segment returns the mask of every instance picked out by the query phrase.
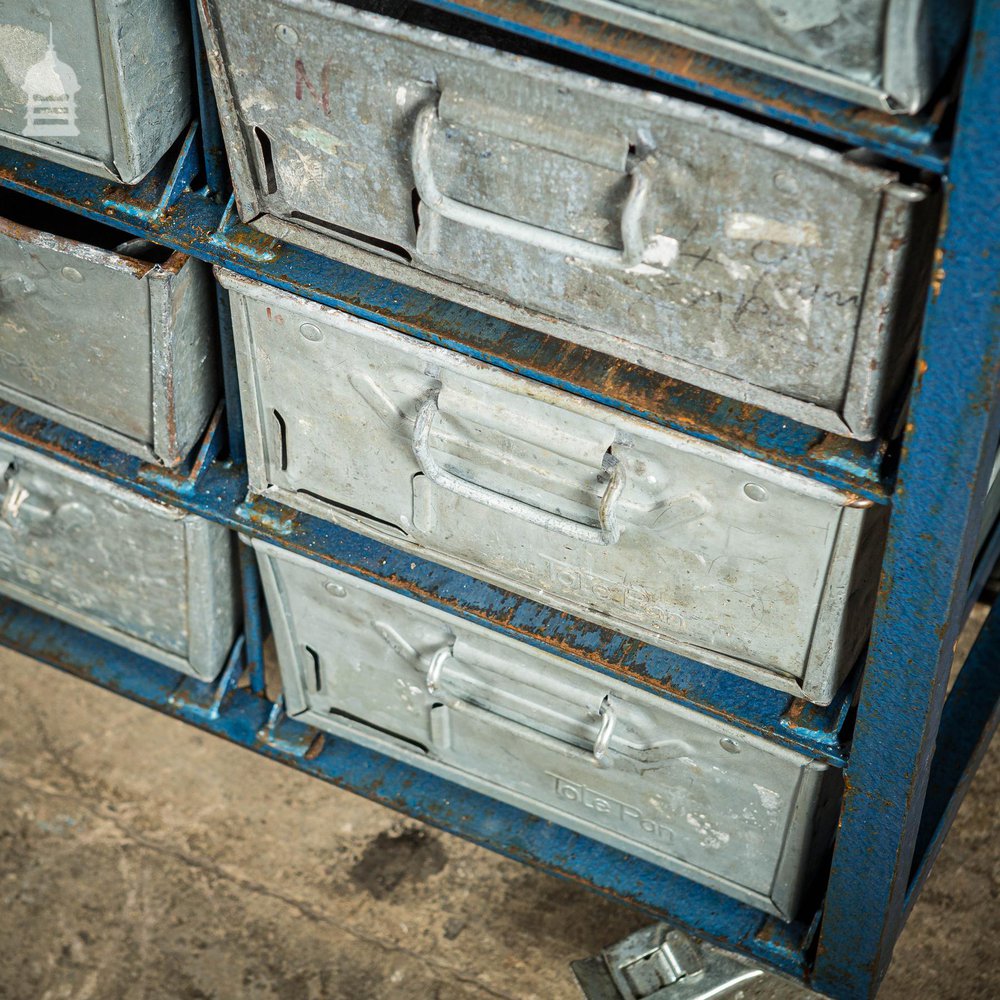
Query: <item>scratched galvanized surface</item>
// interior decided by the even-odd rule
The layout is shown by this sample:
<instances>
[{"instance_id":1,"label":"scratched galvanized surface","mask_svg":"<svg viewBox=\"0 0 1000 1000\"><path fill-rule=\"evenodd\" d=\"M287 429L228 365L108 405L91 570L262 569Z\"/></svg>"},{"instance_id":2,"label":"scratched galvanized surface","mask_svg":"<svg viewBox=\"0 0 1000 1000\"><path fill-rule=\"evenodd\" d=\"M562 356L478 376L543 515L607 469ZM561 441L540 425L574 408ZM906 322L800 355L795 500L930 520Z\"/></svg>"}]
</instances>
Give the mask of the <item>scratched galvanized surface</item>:
<instances>
[{"instance_id":1,"label":"scratched galvanized surface","mask_svg":"<svg viewBox=\"0 0 1000 1000\"><path fill-rule=\"evenodd\" d=\"M5 442L0 443L0 483L3 489L0 511L0 592L108 637L172 667L210 680L218 674L237 634L237 601L234 538L221 527L79 471L33 451Z\"/></svg>"},{"instance_id":2,"label":"scratched galvanized surface","mask_svg":"<svg viewBox=\"0 0 1000 1000\"><path fill-rule=\"evenodd\" d=\"M910 412L879 601L847 773L847 791L821 933L814 982L817 988L839 998L873 995L888 963L900 928L911 877L920 819L947 685L951 653L966 605L966 589L975 557L981 517L1000 432L1000 152L996 112L996 68L1000 63L1000 5L979 2L949 177L949 201L929 303ZM996 715L979 716L981 726Z\"/></svg>"},{"instance_id":3,"label":"scratched galvanized surface","mask_svg":"<svg viewBox=\"0 0 1000 1000\"><path fill-rule=\"evenodd\" d=\"M766 75L663 40L650 32L631 29L589 12L576 11L545 0L424 0L424 4L452 14L457 25L465 18L547 46L555 59L579 59L607 66L638 79L649 78L678 89L848 146L863 146L890 158L940 172L948 161L947 131L941 127L949 85L941 89L940 100L923 113L909 116L891 115L790 83L787 78Z\"/></svg>"},{"instance_id":4,"label":"scratched galvanized surface","mask_svg":"<svg viewBox=\"0 0 1000 1000\"><path fill-rule=\"evenodd\" d=\"M0 204L0 274L0 396L142 458L172 466L179 464L201 437L220 396L211 274L202 262L140 240L130 240L126 234L11 193Z\"/></svg>"},{"instance_id":5,"label":"scratched galvanized surface","mask_svg":"<svg viewBox=\"0 0 1000 1000\"><path fill-rule=\"evenodd\" d=\"M902 184L895 173L720 111L616 84L333 3L313 8L296 0L212 1L204 6L206 35L241 218L265 232L433 294L837 433L870 440L882 429L914 344L914 289L922 288L936 208L924 189Z\"/></svg>"},{"instance_id":6,"label":"scratched galvanized surface","mask_svg":"<svg viewBox=\"0 0 1000 1000\"><path fill-rule=\"evenodd\" d=\"M814 881L831 843L841 788L838 770L629 686L352 577L255 540L275 636L286 710L298 721L370 747L684 875L787 920L797 916L804 891Z\"/></svg>"},{"instance_id":7,"label":"scratched galvanized surface","mask_svg":"<svg viewBox=\"0 0 1000 1000\"><path fill-rule=\"evenodd\" d=\"M823 432L747 404L728 399L562 340L484 315L269 238L237 222L205 193L188 191L186 179L198 170L196 142L186 141L176 161L165 161L141 186L130 190L9 151L0 151L0 186L6 185L185 252L403 332L679 430L884 503L891 485L894 457L885 441L859 442Z\"/></svg>"},{"instance_id":8,"label":"scratched galvanized surface","mask_svg":"<svg viewBox=\"0 0 1000 1000\"><path fill-rule=\"evenodd\" d=\"M0 0L0 68L0 144L47 158L96 175L136 184L157 162L191 120L193 88L190 24L182 5L171 0L83 0L44 7L15 0ZM52 98L52 78L65 87L65 116L59 103L33 125L29 119Z\"/></svg>"},{"instance_id":9,"label":"scratched galvanized surface","mask_svg":"<svg viewBox=\"0 0 1000 1000\"><path fill-rule=\"evenodd\" d=\"M760 463L476 362L219 269L216 277L231 291L251 491L618 631L823 704L830 703L867 640L888 510ZM426 442L428 458L417 459L418 439Z\"/></svg>"}]
</instances>

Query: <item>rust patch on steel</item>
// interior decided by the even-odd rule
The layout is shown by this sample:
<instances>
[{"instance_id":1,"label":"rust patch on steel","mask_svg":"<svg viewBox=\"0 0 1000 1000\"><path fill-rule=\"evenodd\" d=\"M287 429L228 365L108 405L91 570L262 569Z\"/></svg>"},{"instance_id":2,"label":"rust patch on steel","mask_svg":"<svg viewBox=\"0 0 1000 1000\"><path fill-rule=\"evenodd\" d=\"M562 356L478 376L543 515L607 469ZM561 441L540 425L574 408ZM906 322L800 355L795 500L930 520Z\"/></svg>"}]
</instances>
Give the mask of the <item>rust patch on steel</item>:
<instances>
[{"instance_id":1,"label":"rust patch on steel","mask_svg":"<svg viewBox=\"0 0 1000 1000\"><path fill-rule=\"evenodd\" d=\"M851 508L862 509L868 509L874 506L874 501L868 498L862 497L853 493L846 493L843 506Z\"/></svg>"},{"instance_id":2,"label":"rust patch on steel","mask_svg":"<svg viewBox=\"0 0 1000 1000\"><path fill-rule=\"evenodd\" d=\"M324 746L325 740L324 734L318 732L315 736L304 755L304 759L311 761L316 759L322 751Z\"/></svg>"},{"instance_id":3,"label":"rust patch on steel","mask_svg":"<svg viewBox=\"0 0 1000 1000\"><path fill-rule=\"evenodd\" d=\"M798 725L802 715L808 704L806 701L800 698L793 698L787 711L784 716L790 725Z\"/></svg>"},{"instance_id":4,"label":"rust patch on steel","mask_svg":"<svg viewBox=\"0 0 1000 1000\"><path fill-rule=\"evenodd\" d=\"M946 274L946 272L943 266L944 252L942 248L939 247L934 250L934 267L932 272L931 281L932 296L935 300L939 297Z\"/></svg>"}]
</instances>

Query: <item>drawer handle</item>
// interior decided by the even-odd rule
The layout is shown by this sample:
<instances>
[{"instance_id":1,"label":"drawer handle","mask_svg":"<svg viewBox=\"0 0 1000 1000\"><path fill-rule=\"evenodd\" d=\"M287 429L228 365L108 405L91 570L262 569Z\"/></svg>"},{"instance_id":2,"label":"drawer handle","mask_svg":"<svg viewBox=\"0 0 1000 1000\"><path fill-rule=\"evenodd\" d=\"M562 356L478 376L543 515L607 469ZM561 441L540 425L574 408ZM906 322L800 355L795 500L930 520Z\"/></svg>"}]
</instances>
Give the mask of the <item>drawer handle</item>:
<instances>
[{"instance_id":1,"label":"drawer handle","mask_svg":"<svg viewBox=\"0 0 1000 1000\"><path fill-rule=\"evenodd\" d=\"M605 757L617 719L615 710L611 702L610 693L604 697L599 708L599 715L602 720L600 729L594 743L592 752L595 760L599 762Z\"/></svg>"},{"instance_id":2,"label":"drawer handle","mask_svg":"<svg viewBox=\"0 0 1000 1000\"><path fill-rule=\"evenodd\" d=\"M378 635L395 651L405 659L412 660L417 667L426 661L424 656L390 624L378 621L373 624ZM425 687L427 692L433 695L438 689L444 665L453 655L452 643L447 643L436 650L430 657L425 677Z\"/></svg>"},{"instance_id":3,"label":"drawer handle","mask_svg":"<svg viewBox=\"0 0 1000 1000\"><path fill-rule=\"evenodd\" d=\"M446 663L453 655L452 648L449 644L440 648L433 654L426 674L425 685L427 692L432 695L436 693L440 685L441 676Z\"/></svg>"},{"instance_id":4,"label":"drawer handle","mask_svg":"<svg viewBox=\"0 0 1000 1000\"><path fill-rule=\"evenodd\" d=\"M10 477L0 505L0 524L10 530L16 525L22 507L30 495L26 489L14 479Z\"/></svg>"},{"instance_id":5,"label":"drawer handle","mask_svg":"<svg viewBox=\"0 0 1000 1000\"><path fill-rule=\"evenodd\" d=\"M598 711L601 722L598 732L594 740L591 753L596 762L606 766L605 759L613 734L617 720L617 715L612 703L610 694L606 694L600 704ZM439 689L445 664L454 656L452 646L445 646L438 649L433 655L427 672L425 685L429 694L434 695ZM473 705L478 711L490 716L497 714L488 708ZM522 728L531 729L520 722L514 724Z\"/></svg>"},{"instance_id":6,"label":"drawer handle","mask_svg":"<svg viewBox=\"0 0 1000 1000\"><path fill-rule=\"evenodd\" d=\"M412 449L422 471L433 483L457 495L577 540L600 545L611 545L619 542L621 530L617 517L616 504L626 486L626 475L623 463L611 458L609 481L601 498L598 512L600 527L594 527L545 511L526 503L480 486L449 473L438 464L430 453L429 440L433 421L438 412L438 393L434 392L424 402L419 409L414 427Z\"/></svg>"},{"instance_id":7,"label":"drawer handle","mask_svg":"<svg viewBox=\"0 0 1000 1000\"><path fill-rule=\"evenodd\" d=\"M524 222L452 199L441 192L435 182L431 160L431 143L438 114L436 103L430 103L420 108L415 119L411 150L411 163L416 190L422 202L441 216L478 229L592 263L624 269L636 266L641 262L645 248L641 223L651 184L650 177L652 162L649 158L641 160L629 171L631 183L622 211L620 227L623 250L596 244Z\"/></svg>"},{"instance_id":8,"label":"drawer handle","mask_svg":"<svg viewBox=\"0 0 1000 1000\"><path fill-rule=\"evenodd\" d=\"M6 484L4 491L0 496L0 528L14 532L47 536L51 534L56 523L64 531L87 528L93 524L94 518L89 508L78 502L57 503L48 497L31 492L18 480L16 467L12 461L5 466L0 458L0 485Z\"/></svg>"}]
</instances>

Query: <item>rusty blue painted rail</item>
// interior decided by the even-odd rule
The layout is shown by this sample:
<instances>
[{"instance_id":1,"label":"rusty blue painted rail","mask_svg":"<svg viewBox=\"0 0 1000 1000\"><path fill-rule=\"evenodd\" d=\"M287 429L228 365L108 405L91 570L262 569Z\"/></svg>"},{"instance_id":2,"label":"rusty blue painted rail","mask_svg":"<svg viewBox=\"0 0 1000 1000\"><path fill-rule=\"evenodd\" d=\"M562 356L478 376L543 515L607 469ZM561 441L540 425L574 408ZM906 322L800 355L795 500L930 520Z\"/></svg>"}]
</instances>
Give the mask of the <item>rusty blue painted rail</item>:
<instances>
[{"instance_id":1,"label":"rusty blue painted rail","mask_svg":"<svg viewBox=\"0 0 1000 1000\"><path fill-rule=\"evenodd\" d=\"M139 491L321 560L585 664L846 767L849 788L832 866L817 881L814 908L789 925L574 834L339 739L314 743L315 733L286 719L264 699L262 641L266 628L254 564L243 560L247 620L240 655L214 688L189 680L45 616L0 600L0 642L304 771L678 922L715 941L741 950L843 1000L871 996L997 721L1000 612L992 615L950 697L945 693L953 639L986 576L984 562L974 568L974 545L989 466L1000 435L1000 130L990 116L1000 58L1000 4L980 2L953 145L939 117L889 118L673 50L644 48L627 34L561 20L543 0L425 0L430 4L527 34L548 46L673 85L832 141L856 145L944 175L948 207L903 447L847 441L433 298L261 236L235 220L207 75L200 78L201 123L139 187L128 189L10 152L0 152L0 188L12 188L400 330L894 506L876 622L855 715L850 711L860 678L855 676L830 708L820 709L673 654L639 644L318 520L246 496L241 427L225 302L220 301L229 434L220 414L189 464L169 475L14 407L0 406L0 438L18 441ZM242 668L250 672L250 689L234 685ZM1000 552L1000 533L987 549Z\"/></svg>"}]
</instances>

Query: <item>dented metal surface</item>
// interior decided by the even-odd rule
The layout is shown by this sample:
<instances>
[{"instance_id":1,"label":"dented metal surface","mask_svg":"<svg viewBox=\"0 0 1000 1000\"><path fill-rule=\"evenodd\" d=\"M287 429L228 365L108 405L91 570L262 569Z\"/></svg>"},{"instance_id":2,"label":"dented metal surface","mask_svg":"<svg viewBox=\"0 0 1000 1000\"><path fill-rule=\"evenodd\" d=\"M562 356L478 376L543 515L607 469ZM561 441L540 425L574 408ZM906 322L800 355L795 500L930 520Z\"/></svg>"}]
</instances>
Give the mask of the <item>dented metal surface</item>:
<instances>
[{"instance_id":1,"label":"dented metal surface","mask_svg":"<svg viewBox=\"0 0 1000 1000\"><path fill-rule=\"evenodd\" d=\"M966 0L945 7L930 0L845 0L757 0L753 3L711 0L552 0L555 5L702 52L868 106L891 112L915 113L925 105L954 56L965 29L971 4Z\"/></svg>"},{"instance_id":2,"label":"dented metal surface","mask_svg":"<svg viewBox=\"0 0 1000 1000\"><path fill-rule=\"evenodd\" d=\"M367 745L675 871L786 919L795 916L801 895L832 835L840 788L837 770L641 691L304 558L255 541L277 645L287 712L295 719Z\"/></svg>"},{"instance_id":3,"label":"dented metal surface","mask_svg":"<svg viewBox=\"0 0 1000 1000\"><path fill-rule=\"evenodd\" d=\"M220 396L212 276L204 262L158 248L109 229L84 225L83 232L105 243L101 247L0 218L0 396L129 453L171 467L180 464L200 438ZM51 220L75 232L73 215Z\"/></svg>"},{"instance_id":4,"label":"dented metal surface","mask_svg":"<svg viewBox=\"0 0 1000 1000\"><path fill-rule=\"evenodd\" d=\"M333 3L319 7L295 0L262 0L257 5L211 0L206 32L241 217L265 232L426 291L832 431L866 439L876 436L912 349L923 240L933 213L921 189L901 185L895 174L766 127L677 99L611 83Z\"/></svg>"},{"instance_id":5,"label":"dented metal surface","mask_svg":"<svg viewBox=\"0 0 1000 1000\"><path fill-rule=\"evenodd\" d=\"M147 498L18 445L0 441L0 592L176 669L210 681L220 672L237 633L238 602L233 535L227 529L179 509Z\"/></svg>"},{"instance_id":6,"label":"dented metal surface","mask_svg":"<svg viewBox=\"0 0 1000 1000\"><path fill-rule=\"evenodd\" d=\"M25 4L20 0L0 0L0 144L58 162L82 171L131 184L139 181L158 161L191 120L193 91L190 24L183 6L173 0L69 0L54 5Z\"/></svg>"},{"instance_id":7,"label":"dented metal surface","mask_svg":"<svg viewBox=\"0 0 1000 1000\"><path fill-rule=\"evenodd\" d=\"M865 643L887 517L885 507L853 505L856 498L429 345L218 269L217 276L231 292L251 491L357 530L616 630L824 704L831 699Z\"/></svg>"}]
</instances>

